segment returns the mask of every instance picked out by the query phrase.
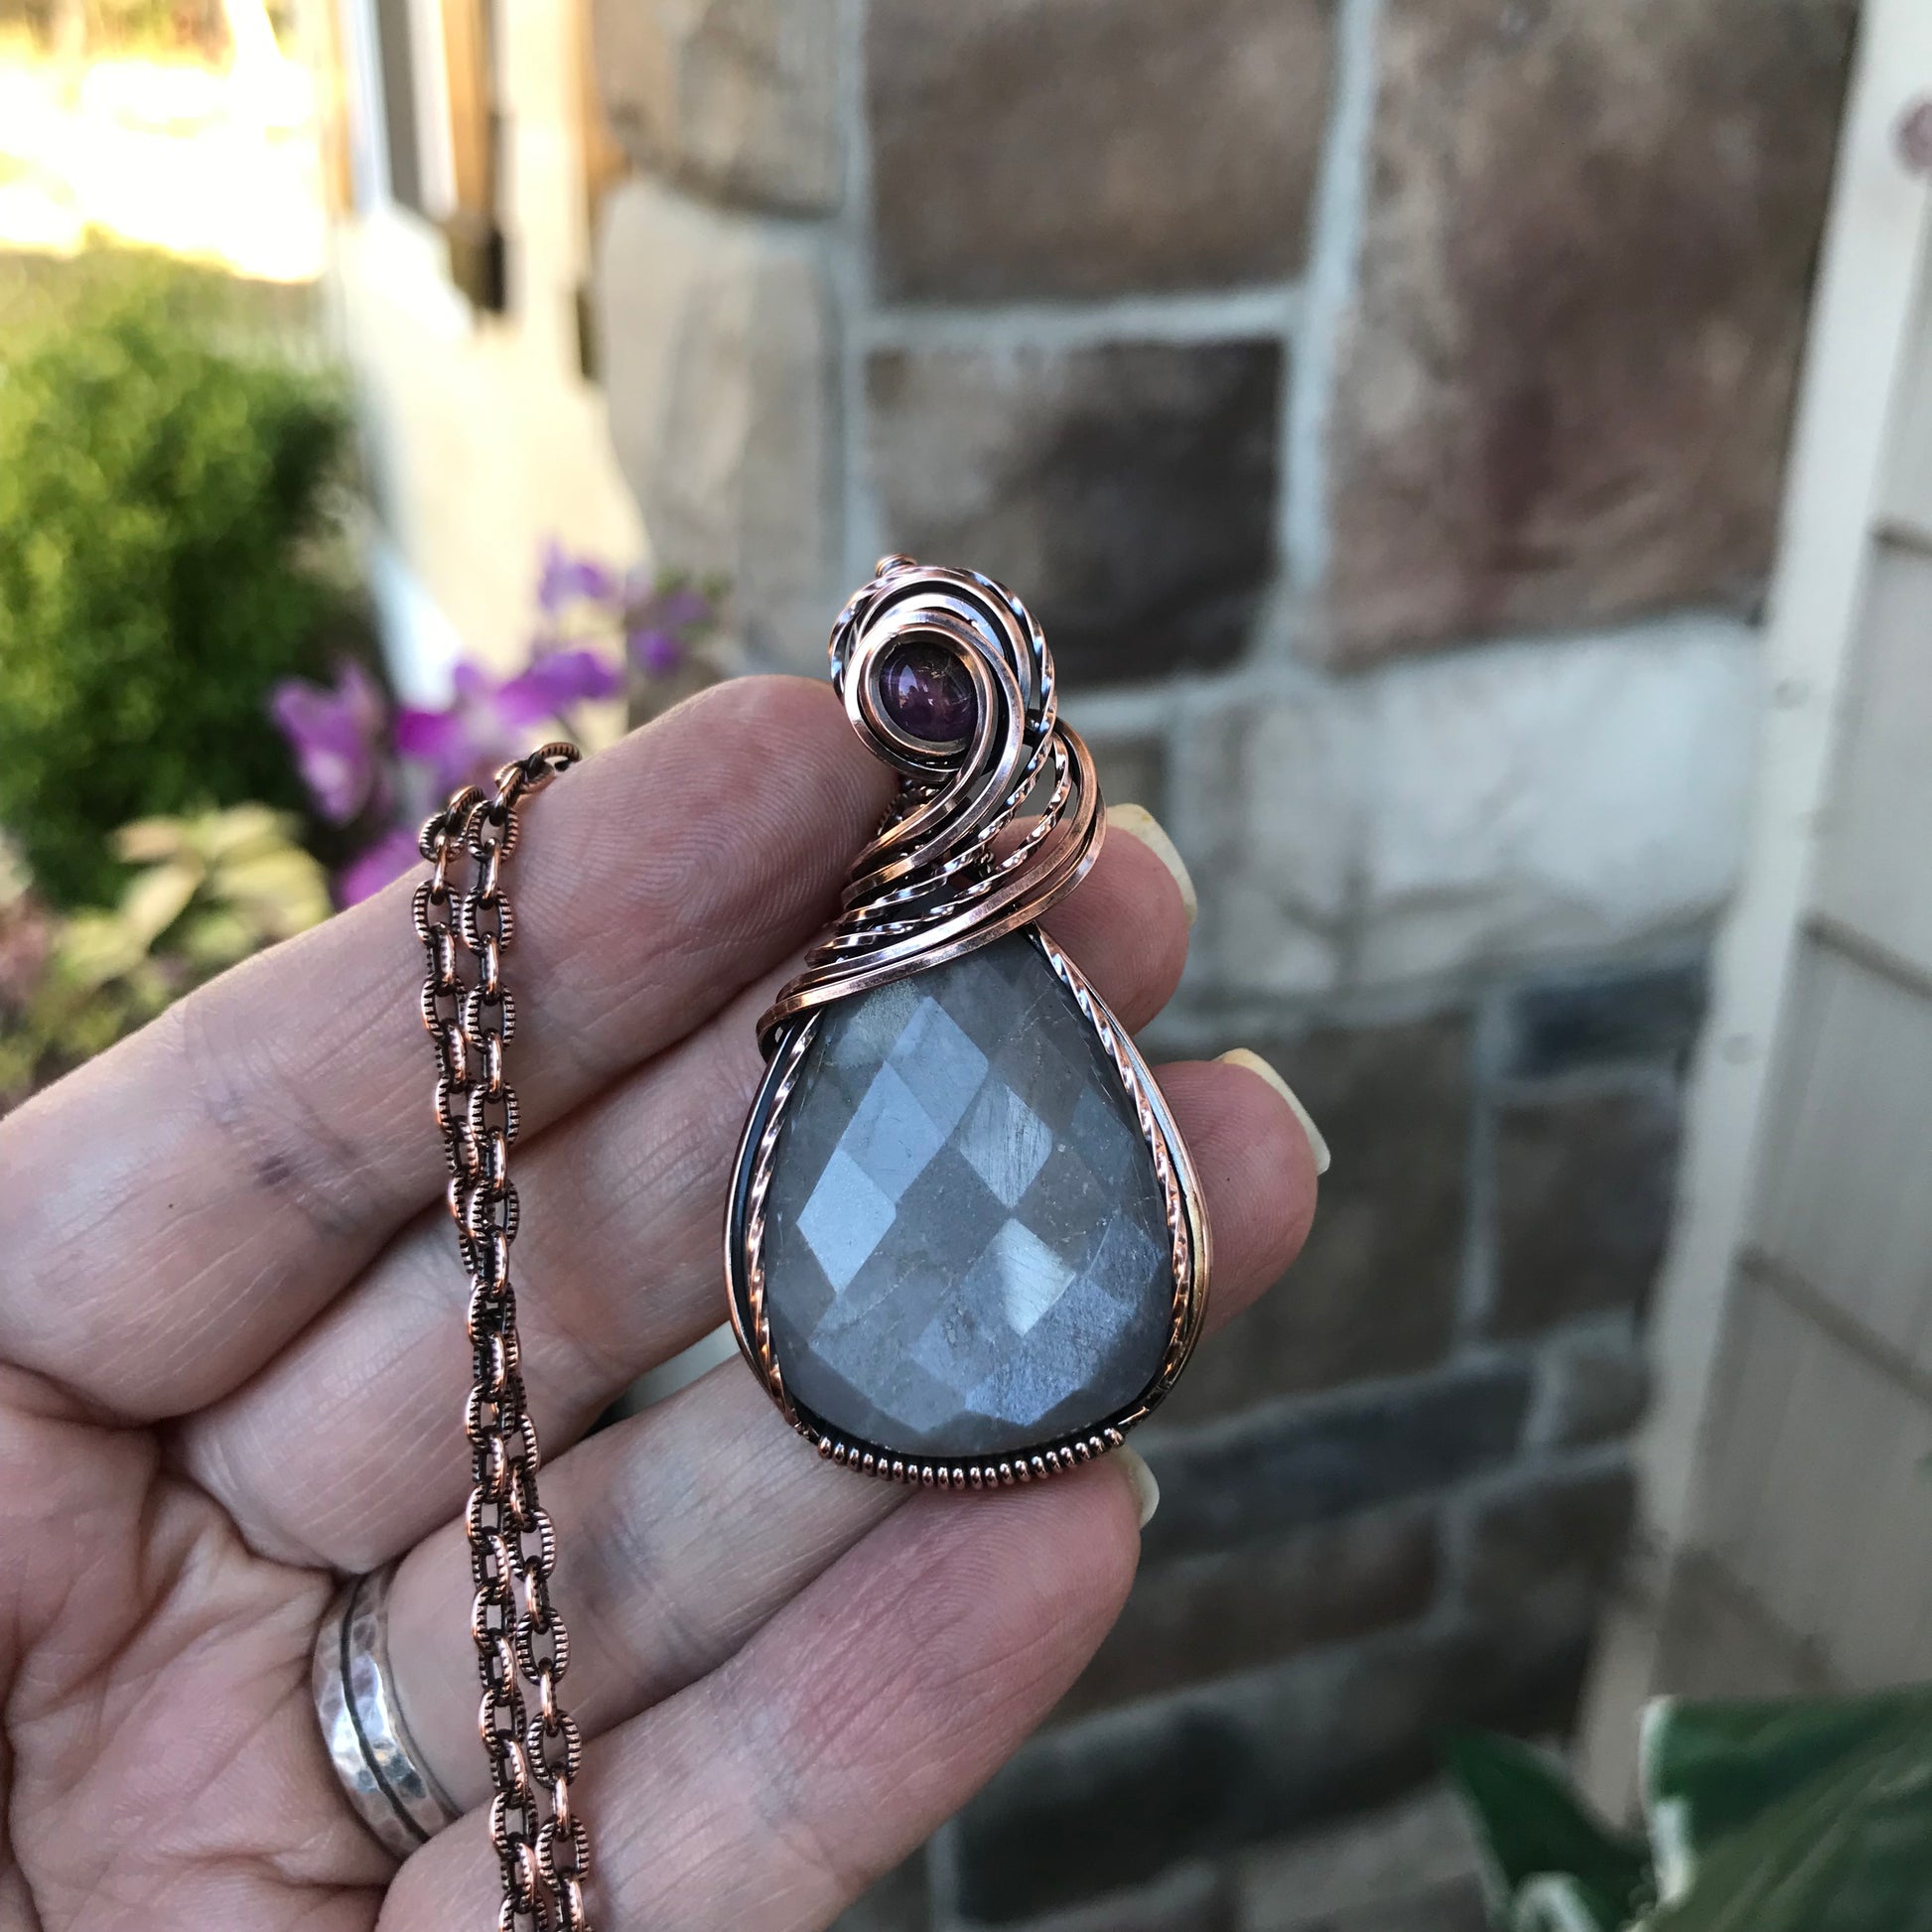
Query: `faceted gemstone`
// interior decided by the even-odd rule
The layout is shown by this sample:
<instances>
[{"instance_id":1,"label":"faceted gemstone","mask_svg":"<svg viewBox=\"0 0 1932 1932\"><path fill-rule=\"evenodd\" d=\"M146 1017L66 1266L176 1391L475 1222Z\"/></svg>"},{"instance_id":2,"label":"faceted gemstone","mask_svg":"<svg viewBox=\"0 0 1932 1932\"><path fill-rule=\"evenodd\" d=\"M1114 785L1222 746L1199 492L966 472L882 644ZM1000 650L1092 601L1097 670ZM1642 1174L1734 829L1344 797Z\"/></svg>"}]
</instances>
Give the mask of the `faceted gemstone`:
<instances>
[{"instance_id":1,"label":"faceted gemstone","mask_svg":"<svg viewBox=\"0 0 1932 1932\"><path fill-rule=\"evenodd\" d=\"M826 1011L782 1118L767 1202L765 1286L773 1343L790 1393L837 1432L899 1452L948 1457L997 1454L1083 1430L1131 1403L1157 1374L1168 1340L1174 1289L1163 1197L1132 1104L1089 1025L1033 940L1019 933L914 978L837 1003Z\"/></svg>"},{"instance_id":2,"label":"faceted gemstone","mask_svg":"<svg viewBox=\"0 0 1932 1932\"><path fill-rule=\"evenodd\" d=\"M955 656L937 645L914 639L897 646L881 667L880 693L889 716L910 737L927 743L948 744L967 738L972 729L978 707L969 673Z\"/></svg>"}]
</instances>

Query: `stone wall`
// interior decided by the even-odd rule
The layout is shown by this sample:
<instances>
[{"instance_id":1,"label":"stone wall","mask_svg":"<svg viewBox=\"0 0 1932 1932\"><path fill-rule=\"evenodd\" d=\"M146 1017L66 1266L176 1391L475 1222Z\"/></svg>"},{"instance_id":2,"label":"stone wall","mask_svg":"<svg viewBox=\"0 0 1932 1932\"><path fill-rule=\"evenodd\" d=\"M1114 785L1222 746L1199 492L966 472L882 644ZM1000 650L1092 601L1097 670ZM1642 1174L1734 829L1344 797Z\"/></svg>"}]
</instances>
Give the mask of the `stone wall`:
<instances>
[{"instance_id":1,"label":"stone wall","mask_svg":"<svg viewBox=\"0 0 1932 1932\"><path fill-rule=\"evenodd\" d=\"M1192 866L1202 910L1186 984L1152 1040L1164 1054L1255 1045L1288 1072L1335 1150L1312 1243L1289 1282L1199 1361L1144 1440L1165 1494L1123 1623L1042 1737L854 1918L855 1927L1142 1926L1385 1932L1474 1924L1465 1871L1401 1851L1443 1722L1563 1728L1631 1500L1624 1440L1643 1403L1642 1309L1669 1219L1682 1076L1701 1014L1703 942L1738 854L1757 700L1754 618L1771 557L1784 442L1852 24L1852 0L598 0L600 74L636 172L611 199L601 248L603 345L615 442L662 560L731 577L753 655L817 673L829 617L886 549L974 564L1009 580L1040 614L1111 798L1152 808Z\"/></svg>"}]
</instances>

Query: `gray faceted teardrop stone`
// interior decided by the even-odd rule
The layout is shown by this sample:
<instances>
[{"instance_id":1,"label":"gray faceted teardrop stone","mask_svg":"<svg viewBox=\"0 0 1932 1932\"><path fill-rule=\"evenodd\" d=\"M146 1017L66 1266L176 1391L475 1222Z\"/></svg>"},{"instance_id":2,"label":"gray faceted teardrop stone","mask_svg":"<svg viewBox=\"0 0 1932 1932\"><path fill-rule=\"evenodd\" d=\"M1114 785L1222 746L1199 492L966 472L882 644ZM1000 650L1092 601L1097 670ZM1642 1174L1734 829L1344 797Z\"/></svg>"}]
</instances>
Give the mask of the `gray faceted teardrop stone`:
<instances>
[{"instance_id":1,"label":"gray faceted teardrop stone","mask_svg":"<svg viewBox=\"0 0 1932 1932\"><path fill-rule=\"evenodd\" d=\"M1088 1023L1034 941L1023 932L905 981L834 1004L825 1012L780 1123L764 1234L766 1294L773 1343L790 1393L838 1433L898 1452L948 1457L1002 1453L1085 1429L1132 1402L1159 1371L1169 1336L1174 1283L1162 1193L1129 1098Z\"/></svg>"}]
</instances>

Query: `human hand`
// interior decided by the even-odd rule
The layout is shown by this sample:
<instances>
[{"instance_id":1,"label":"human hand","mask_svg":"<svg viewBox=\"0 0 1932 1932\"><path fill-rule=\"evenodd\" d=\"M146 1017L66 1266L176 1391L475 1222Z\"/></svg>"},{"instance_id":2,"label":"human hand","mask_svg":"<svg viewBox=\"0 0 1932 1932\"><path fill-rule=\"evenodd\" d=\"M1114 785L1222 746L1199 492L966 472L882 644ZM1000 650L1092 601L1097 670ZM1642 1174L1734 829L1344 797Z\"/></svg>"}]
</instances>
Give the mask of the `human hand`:
<instances>
[{"instance_id":1,"label":"human hand","mask_svg":"<svg viewBox=\"0 0 1932 1932\"><path fill-rule=\"evenodd\" d=\"M422 966L403 885L226 975L0 1123L0 1633L9 1791L0 1920L53 1932L120 1926L425 1932L494 1923L497 1899L469 1614L466 1283L455 1252L416 1001ZM736 1361L637 1418L586 1436L614 1394L723 1319L720 1224L739 1129L760 1070L753 1027L879 818L891 778L858 745L829 691L789 679L724 685L592 761L527 809L515 867L520 1305L524 1371L561 1549L553 1590L573 1637L568 1692L588 1747L574 1796L593 1833L597 1924L763 1932L820 1927L970 1796L1055 1704L1115 1618L1138 1557L1137 1502L1124 1455L1040 1487L959 1497L875 1483L822 1462ZM310 1650L337 1579L401 1556L389 1623L390 1661L413 1738L466 1814L397 1868L348 1809L326 1755L310 1692ZM1188 1063L1159 1073L1199 1171L1216 1241L1210 1327L1254 1298L1294 1258L1313 1209L1314 1170L1304 1130L1270 1084L1239 1065ZM1130 1029L1145 1026L1173 992L1187 942L1180 891L1148 844L1112 838L1089 880L1045 921Z\"/></svg>"}]
</instances>

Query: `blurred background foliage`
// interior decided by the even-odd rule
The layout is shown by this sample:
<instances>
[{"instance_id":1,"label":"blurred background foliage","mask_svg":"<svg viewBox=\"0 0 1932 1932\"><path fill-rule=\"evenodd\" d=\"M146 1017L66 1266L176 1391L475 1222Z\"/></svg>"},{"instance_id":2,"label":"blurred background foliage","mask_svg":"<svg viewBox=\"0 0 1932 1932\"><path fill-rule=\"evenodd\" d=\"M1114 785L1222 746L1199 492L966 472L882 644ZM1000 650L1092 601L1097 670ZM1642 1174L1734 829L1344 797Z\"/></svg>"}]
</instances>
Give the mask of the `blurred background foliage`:
<instances>
[{"instance_id":1,"label":"blurred background foliage","mask_svg":"<svg viewBox=\"0 0 1932 1932\"><path fill-rule=\"evenodd\" d=\"M1932 1847L1924 1828L1932 1777L1932 1693L1914 1686L1865 1695L1755 1700L1655 1700L1644 1713L1641 1758L1643 1836L1620 1829L1592 1811L1559 1763L1518 1739L1462 1732L1446 1745L1449 1772L1481 1848L1493 1932L1932 1932Z\"/></svg>"},{"instance_id":2,"label":"blurred background foliage","mask_svg":"<svg viewBox=\"0 0 1932 1932\"><path fill-rule=\"evenodd\" d=\"M295 809L303 793L282 745L262 727L265 695L276 678L365 650L366 627L344 533L350 439L347 399L336 374L295 357L236 301L230 280L133 251L101 249L0 307L0 822L14 829L37 887L56 906L111 902L126 873L105 833L131 820L252 802Z\"/></svg>"},{"instance_id":3,"label":"blurred background foliage","mask_svg":"<svg viewBox=\"0 0 1932 1932\"><path fill-rule=\"evenodd\" d=\"M106 1046L223 968L377 890L417 861L415 826L439 798L559 728L590 744L656 713L714 675L723 588L611 564L549 540L534 560L531 629L514 664L493 670L468 657L421 673L450 683L440 701L400 704L387 685L363 581L367 521L345 384L316 326L313 291L247 281L215 268L98 241L71 259L0 261L0 1109Z\"/></svg>"},{"instance_id":4,"label":"blurred background foliage","mask_svg":"<svg viewBox=\"0 0 1932 1932\"><path fill-rule=\"evenodd\" d=\"M297 819L256 804L181 817L140 820L119 830L111 849L129 871L116 905L58 917L40 899L17 850L0 846L0 1104L64 1072L161 1012L173 999L263 947L319 922L333 909L323 865L299 843Z\"/></svg>"},{"instance_id":5,"label":"blurred background foliage","mask_svg":"<svg viewBox=\"0 0 1932 1932\"><path fill-rule=\"evenodd\" d=\"M124 55L190 55L216 60L227 53L231 30L221 0L0 0L0 37L10 34L28 38L39 48L57 50L69 45ZM270 5L268 12L279 36L288 34L294 18L293 5Z\"/></svg>"}]
</instances>

